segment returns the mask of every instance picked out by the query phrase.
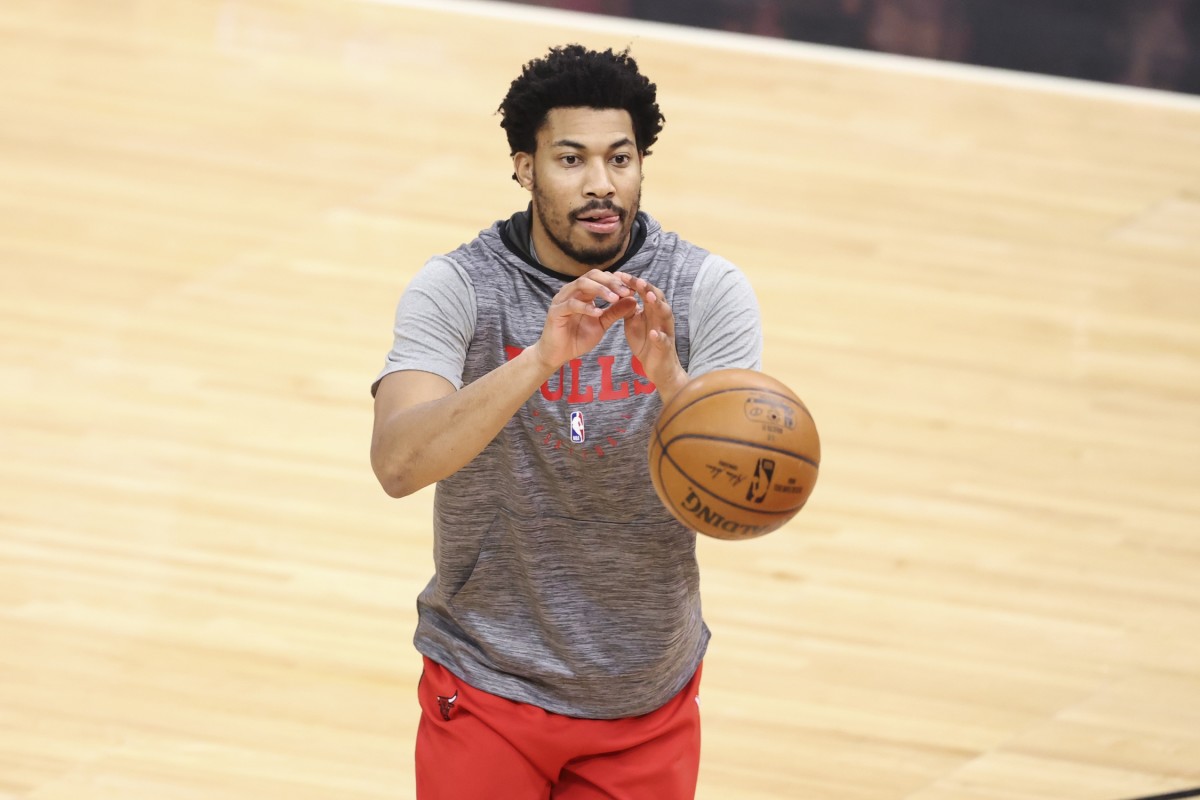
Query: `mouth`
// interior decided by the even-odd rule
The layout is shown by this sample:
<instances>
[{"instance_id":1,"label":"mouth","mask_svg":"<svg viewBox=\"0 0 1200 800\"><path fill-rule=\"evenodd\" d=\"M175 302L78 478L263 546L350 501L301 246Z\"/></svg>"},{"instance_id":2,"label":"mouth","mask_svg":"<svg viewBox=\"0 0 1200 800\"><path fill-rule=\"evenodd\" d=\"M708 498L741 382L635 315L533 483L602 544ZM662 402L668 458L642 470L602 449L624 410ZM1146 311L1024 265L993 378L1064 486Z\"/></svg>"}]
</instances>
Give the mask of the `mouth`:
<instances>
[{"instance_id":1,"label":"mouth","mask_svg":"<svg viewBox=\"0 0 1200 800\"><path fill-rule=\"evenodd\" d=\"M586 212L576 216L576 221L587 230L593 233L601 235L610 234L619 230L622 218L620 214L607 210Z\"/></svg>"}]
</instances>

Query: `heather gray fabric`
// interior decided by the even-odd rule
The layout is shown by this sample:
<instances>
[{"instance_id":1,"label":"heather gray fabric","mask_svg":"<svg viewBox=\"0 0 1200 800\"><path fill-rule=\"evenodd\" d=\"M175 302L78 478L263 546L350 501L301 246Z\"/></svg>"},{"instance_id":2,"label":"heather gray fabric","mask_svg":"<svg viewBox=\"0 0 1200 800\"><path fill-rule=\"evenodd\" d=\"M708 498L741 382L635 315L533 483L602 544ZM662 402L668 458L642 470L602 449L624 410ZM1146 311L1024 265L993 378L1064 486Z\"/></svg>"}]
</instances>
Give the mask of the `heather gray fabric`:
<instances>
[{"instance_id":1,"label":"heather gray fabric","mask_svg":"<svg viewBox=\"0 0 1200 800\"><path fill-rule=\"evenodd\" d=\"M660 707L687 683L703 656L710 634L702 619L694 533L675 521L658 501L648 475L647 443L662 402L632 357L620 323L591 352L571 362L540 388L478 457L436 487L434 517L435 575L418 599L417 649L477 688L564 715L600 719L640 715ZM497 223L451 254L432 259L408 286L397 308L394 346L378 379L401 369L438 373L459 388L493 370L539 338L551 298L571 279L537 265L520 241L527 216ZM666 232L649 215L639 214L640 229L629 254L614 268L644 278L662 289L676 316L676 345L682 365L693 375L723 367L760 368L761 336L758 306L748 282L733 265ZM572 441L572 412L577 412L584 441Z\"/></svg>"}]
</instances>

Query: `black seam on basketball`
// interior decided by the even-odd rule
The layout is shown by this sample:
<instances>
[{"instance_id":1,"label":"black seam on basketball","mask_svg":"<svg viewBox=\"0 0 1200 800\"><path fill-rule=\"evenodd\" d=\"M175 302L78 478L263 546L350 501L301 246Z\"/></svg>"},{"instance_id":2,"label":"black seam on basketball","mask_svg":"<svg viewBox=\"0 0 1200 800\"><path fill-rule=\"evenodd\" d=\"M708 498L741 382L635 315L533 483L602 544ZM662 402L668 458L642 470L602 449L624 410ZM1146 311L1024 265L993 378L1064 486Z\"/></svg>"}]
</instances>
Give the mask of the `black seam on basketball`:
<instances>
[{"instance_id":1,"label":"black seam on basketball","mask_svg":"<svg viewBox=\"0 0 1200 800\"><path fill-rule=\"evenodd\" d=\"M680 475L684 477L693 489L704 493L716 500L738 510L776 517L788 514L793 514L805 505L808 497L806 495L800 505L783 510L769 511L741 505L720 496L707 488L699 481L683 469L679 464L670 454L668 450L664 448L660 457L659 478L662 482L661 467L661 458L665 458L671 462ZM676 505L672 499L672 506ZM735 442L741 444L745 442Z\"/></svg>"},{"instance_id":2,"label":"black seam on basketball","mask_svg":"<svg viewBox=\"0 0 1200 800\"><path fill-rule=\"evenodd\" d=\"M686 515L675 501L670 492L665 491L666 484L662 474L661 465L664 459L669 459L680 474L687 478L691 482L690 478L668 454L661 441L661 437L657 437L657 430L655 438L658 438L659 448L657 463L652 467L658 478L658 484L665 489L660 494L660 499L669 505L672 512L678 521L682 522ZM695 531L695 526L687 526Z\"/></svg>"},{"instance_id":3,"label":"black seam on basketball","mask_svg":"<svg viewBox=\"0 0 1200 800\"><path fill-rule=\"evenodd\" d=\"M660 500L664 501L669 504L671 510L677 521L683 524L684 510L678 507L673 497L671 497L669 492L663 491L660 495ZM666 449L661 446L661 440L659 440L659 446L658 460L653 468L657 475L659 485L665 487L665 483L662 475L661 464L663 459L667 457ZM684 525L694 531L693 527Z\"/></svg>"},{"instance_id":4,"label":"black seam on basketball","mask_svg":"<svg viewBox=\"0 0 1200 800\"><path fill-rule=\"evenodd\" d=\"M751 449L762 450L789 456L798 460L802 461L819 470L820 464L810 457L791 451L755 442L749 442L745 440L729 438L704 434L678 434L665 443L659 437L659 445L666 452L672 444L680 440L695 439L732 444L743 445Z\"/></svg>"}]
</instances>

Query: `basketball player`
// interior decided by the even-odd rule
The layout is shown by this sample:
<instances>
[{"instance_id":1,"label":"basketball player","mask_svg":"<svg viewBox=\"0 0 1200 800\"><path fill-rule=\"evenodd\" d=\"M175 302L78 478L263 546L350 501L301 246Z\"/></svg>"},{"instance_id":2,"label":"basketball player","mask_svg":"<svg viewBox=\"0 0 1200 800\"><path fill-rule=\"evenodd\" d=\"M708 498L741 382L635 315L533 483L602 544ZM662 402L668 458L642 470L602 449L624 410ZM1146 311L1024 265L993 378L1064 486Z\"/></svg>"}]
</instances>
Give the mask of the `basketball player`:
<instances>
[{"instance_id":1,"label":"basketball player","mask_svg":"<svg viewBox=\"0 0 1200 800\"><path fill-rule=\"evenodd\" d=\"M761 334L757 302L745 278L732 264L669 233L640 208L643 163L663 126L655 89L628 53L596 52L571 44L525 65L500 106L517 182L531 194L531 205L445 256L432 258L408 285L397 306L393 348L376 383L372 466L386 492L399 498L435 482L434 545L436 573L419 598L415 645L424 658L416 752L417 796L422 800L583 800L587 798L681 800L695 796L700 744L698 687L709 631L702 621L694 533L673 520L654 494L647 467L648 438L659 411L691 376L723 367L760 368Z\"/></svg>"}]
</instances>

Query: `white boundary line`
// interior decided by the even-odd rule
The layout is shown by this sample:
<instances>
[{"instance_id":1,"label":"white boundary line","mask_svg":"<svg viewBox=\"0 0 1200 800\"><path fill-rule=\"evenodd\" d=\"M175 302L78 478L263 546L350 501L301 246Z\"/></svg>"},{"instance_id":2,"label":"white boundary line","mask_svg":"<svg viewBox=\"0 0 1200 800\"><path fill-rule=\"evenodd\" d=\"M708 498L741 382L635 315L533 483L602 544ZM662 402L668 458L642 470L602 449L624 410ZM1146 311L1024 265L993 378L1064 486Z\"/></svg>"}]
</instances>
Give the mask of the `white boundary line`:
<instances>
[{"instance_id":1,"label":"white boundary line","mask_svg":"<svg viewBox=\"0 0 1200 800\"><path fill-rule=\"evenodd\" d=\"M1200 112L1200 96L1054 76L1026 73L980 66L829 46L722 31L693 28L670 24L489 0L360 0L364 2L443 13L577 29L584 32L676 42L719 50L846 65L862 68L1025 89L1105 100Z\"/></svg>"}]
</instances>

